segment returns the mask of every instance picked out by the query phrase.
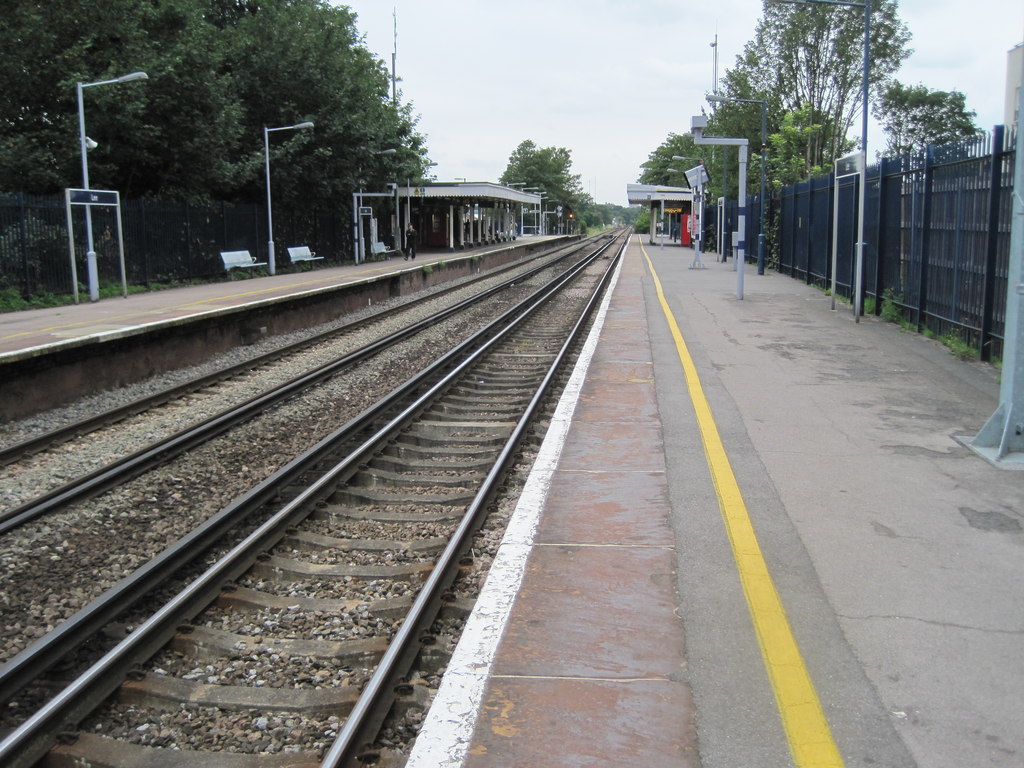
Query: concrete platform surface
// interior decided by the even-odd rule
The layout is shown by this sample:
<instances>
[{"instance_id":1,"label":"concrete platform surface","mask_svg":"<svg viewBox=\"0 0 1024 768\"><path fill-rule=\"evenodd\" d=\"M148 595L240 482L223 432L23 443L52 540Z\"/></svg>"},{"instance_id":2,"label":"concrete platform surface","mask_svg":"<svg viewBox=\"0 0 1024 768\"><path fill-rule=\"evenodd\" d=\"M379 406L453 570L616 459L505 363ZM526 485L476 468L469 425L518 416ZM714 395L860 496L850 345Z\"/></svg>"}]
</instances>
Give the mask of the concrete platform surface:
<instances>
[{"instance_id":1,"label":"concrete platform surface","mask_svg":"<svg viewBox=\"0 0 1024 768\"><path fill-rule=\"evenodd\" d=\"M397 256L385 261L346 265L239 280L230 280L106 298L91 303L86 293L77 304L0 314L0 363L38 348L68 346L99 335L109 336L148 332L162 324L185 322L205 314L228 312L257 303L284 300L306 293L331 290L341 286L375 279L387 273L405 269L419 269L425 264L526 244L539 243L554 239L548 236L523 238L513 243L498 244L469 248L453 253L421 249L415 260L407 262Z\"/></svg>"},{"instance_id":2,"label":"concrete platform surface","mask_svg":"<svg viewBox=\"0 0 1024 768\"><path fill-rule=\"evenodd\" d=\"M409 766L702 766L708 768L799 766L1015 767L1024 763L1024 590L1024 474L993 467L953 438L977 431L998 404L997 372L987 365L957 361L940 344L869 317L856 325L849 309L831 311L827 295L785 275L745 273L745 299L737 301L733 266L704 259L707 269L691 270L691 249L650 247L633 237L585 369L567 391L478 607L413 752ZM773 668L763 628L785 624L799 649L792 665L805 670L836 755L807 740L805 724L786 713L786 673ZM743 576L754 556L761 557L782 607L765 623ZM753 549L737 541L726 511L742 505L756 539ZM697 378L724 451L719 457L708 443L693 380ZM729 498L722 489L723 462L743 498Z\"/></svg>"}]
</instances>

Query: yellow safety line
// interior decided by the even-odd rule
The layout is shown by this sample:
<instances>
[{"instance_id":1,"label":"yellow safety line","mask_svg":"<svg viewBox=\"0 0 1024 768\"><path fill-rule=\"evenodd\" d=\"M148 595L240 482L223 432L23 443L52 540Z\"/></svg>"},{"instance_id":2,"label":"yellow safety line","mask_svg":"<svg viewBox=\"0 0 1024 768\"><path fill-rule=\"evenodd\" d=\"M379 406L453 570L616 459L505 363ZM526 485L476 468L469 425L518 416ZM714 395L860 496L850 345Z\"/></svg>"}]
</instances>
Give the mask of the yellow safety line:
<instances>
[{"instance_id":1,"label":"yellow safety line","mask_svg":"<svg viewBox=\"0 0 1024 768\"><path fill-rule=\"evenodd\" d=\"M674 339L696 415L708 463L762 655L774 693L787 739L796 765L802 768L841 768L844 764L833 737L759 545L751 520L688 348L669 306L651 259L640 241L640 246L655 284L660 303Z\"/></svg>"}]
</instances>

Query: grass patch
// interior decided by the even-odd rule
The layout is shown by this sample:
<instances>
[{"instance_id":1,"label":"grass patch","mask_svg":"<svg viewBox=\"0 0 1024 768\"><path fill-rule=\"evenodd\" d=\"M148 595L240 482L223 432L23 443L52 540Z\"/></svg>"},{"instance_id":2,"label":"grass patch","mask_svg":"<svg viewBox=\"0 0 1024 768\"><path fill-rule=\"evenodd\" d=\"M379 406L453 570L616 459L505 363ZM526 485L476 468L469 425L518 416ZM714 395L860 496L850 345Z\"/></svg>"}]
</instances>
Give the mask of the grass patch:
<instances>
[{"instance_id":1,"label":"grass patch","mask_svg":"<svg viewBox=\"0 0 1024 768\"><path fill-rule=\"evenodd\" d=\"M963 340L958 333L951 331L940 338L940 340L950 351L953 356L958 359L964 361L978 360L980 356L979 351Z\"/></svg>"},{"instance_id":2,"label":"grass patch","mask_svg":"<svg viewBox=\"0 0 1024 768\"><path fill-rule=\"evenodd\" d=\"M433 265L429 264L424 264L422 267L422 272L425 276L429 276L434 270Z\"/></svg>"},{"instance_id":3,"label":"grass patch","mask_svg":"<svg viewBox=\"0 0 1024 768\"><path fill-rule=\"evenodd\" d=\"M902 296L893 293L891 289L886 289L883 295L880 316L883 321L899 324L903 324L903 317L900 305L902 301Z\"/></svg>"}]
</instances>

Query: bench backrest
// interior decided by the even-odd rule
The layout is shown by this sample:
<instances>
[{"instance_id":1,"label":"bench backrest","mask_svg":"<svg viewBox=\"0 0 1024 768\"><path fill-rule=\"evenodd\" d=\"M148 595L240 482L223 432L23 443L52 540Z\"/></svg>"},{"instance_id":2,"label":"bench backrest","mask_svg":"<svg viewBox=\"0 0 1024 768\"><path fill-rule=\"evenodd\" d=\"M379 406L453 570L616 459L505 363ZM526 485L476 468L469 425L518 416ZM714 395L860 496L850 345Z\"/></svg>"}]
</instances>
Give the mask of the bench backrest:
<instances>
[{"instance_id":1,"label":"bench backrest","mask_svg":"<svg viewBox=\"0 0 1024 768\"><path fill-rule=\"evenodd\" d=\"M246 265L252 265L254 260L248 250L242 250L240 251L233 251L221 252L220 255L226 267Z\"/></svg>"},{"instance_id":2,"label":"bench backrest","mask_svg":"<svg viewBox=\"0 0 1024 768\"><path fill-rule=\"evenodd\" d=\"M308 246L300 246L298 247L289 247L288 250L289 256L292 261L301 260L310 260L316 257L315 256Z\"/></svg>"}]
</instances>

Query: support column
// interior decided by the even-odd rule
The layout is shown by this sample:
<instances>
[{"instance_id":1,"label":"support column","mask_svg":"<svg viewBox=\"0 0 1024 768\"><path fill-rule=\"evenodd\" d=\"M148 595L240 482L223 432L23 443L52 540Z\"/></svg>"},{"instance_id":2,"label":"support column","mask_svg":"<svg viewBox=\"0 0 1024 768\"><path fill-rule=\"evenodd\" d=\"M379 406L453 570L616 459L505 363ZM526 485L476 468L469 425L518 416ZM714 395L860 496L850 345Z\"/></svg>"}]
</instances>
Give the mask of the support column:
<instances>
[{"instance_id":1,"label":"support column","mask_svg":"<svg viewBox=\"0 0 1024 768\"><path fill-rule=\"evenodd\" d=\"M1024 129L1024 98L1018 107L1018 126L1014 166L1014 183L1011 200L1012 215L1004 332L1003 362L1000 389L1000 402L995 412L970 444L974 450L1000 467L1024 468L1024 315L1021 305L1024 300ZM996 155L993 147L993 163Z\"/></svg>"},{"instance_id":2,"label":"support column","mask_svg":"<svg viewBox=\"0 0 1024 768\"><path fill-rule=\"evenodd\" d=\"M450 251L454 251L455 247L454 242L454 232L455 210L455 206L450 204L447 219L447 237L446 244L449 250Z\"/></svg>"}]
</instances>

